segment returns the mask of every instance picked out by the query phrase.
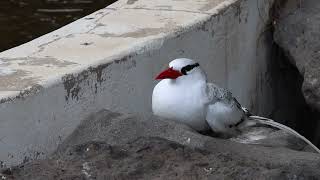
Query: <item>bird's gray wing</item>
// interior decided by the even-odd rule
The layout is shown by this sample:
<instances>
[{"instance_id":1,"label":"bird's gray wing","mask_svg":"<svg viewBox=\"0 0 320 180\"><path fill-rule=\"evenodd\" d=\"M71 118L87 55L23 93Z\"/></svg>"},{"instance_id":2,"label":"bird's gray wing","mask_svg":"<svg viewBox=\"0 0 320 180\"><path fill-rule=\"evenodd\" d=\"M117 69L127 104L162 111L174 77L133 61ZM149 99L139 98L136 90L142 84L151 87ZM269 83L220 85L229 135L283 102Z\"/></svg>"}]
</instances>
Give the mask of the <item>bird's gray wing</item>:
<instances>
[{"instance_id":1,"label":"bird's gray wing","mask_svg":"<svg viewBox=\"0 0 320 180\"><path fill-rule=\"evenodd\" d=\"M226 103L236 107L237 108L242 109L242 107L240 103L239 103L235 97L234 98L232 94L229 90L220 87L215 84L211 83L207 83L207 92L210 103L213 103L218 101Z\"/></svg>"},{"instance_id":2,"label":"bird's gray wing","mask_svg":"<svg viewBox=\"0 0 320 180\"><path fill-rule=\"evenodd\" d=\"M206 119L212 130L223 133L228 134L234 134L236 127L244 121L245 112L243 110L240 104L232 94L231 92L212 83L207 83L207 93L209 98L209 102L207 110Z\"/></svg>"}]
</instances>

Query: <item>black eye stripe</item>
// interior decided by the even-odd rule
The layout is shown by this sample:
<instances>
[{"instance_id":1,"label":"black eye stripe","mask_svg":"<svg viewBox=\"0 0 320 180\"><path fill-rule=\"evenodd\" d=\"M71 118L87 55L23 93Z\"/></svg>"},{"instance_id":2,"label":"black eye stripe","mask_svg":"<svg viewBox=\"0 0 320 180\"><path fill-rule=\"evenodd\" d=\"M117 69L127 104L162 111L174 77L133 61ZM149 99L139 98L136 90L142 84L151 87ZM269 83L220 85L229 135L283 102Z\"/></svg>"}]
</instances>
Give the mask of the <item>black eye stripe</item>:
<instances>
[{"instance_id":1,"label":"black eye stripe","mask_svg":"<svg viewBox=\"0 0 320 180\"><path fill-rule=\"evenodd\" d=\"M187 72L193 69L194 68L199 66L199 63L194 63L196 64L188 65L186 66L181 69L181 73L184 75L187 75Z\"/></svg>"}]
</instances>

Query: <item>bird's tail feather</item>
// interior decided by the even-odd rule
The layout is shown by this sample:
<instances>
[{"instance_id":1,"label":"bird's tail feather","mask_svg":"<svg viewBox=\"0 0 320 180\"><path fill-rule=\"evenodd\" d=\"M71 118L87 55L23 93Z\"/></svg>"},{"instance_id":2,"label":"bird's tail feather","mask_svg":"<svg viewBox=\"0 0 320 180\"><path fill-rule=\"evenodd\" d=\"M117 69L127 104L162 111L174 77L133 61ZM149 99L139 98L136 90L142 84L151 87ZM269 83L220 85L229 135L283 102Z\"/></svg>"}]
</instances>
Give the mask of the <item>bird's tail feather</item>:
<instances>
[{"instance_id":1,"label":"bird's tail feather","mask_svg":"<svg viewBox=\"0 0 320 180\"><path fill-rule=\"evenodd\" d=\"M280 123L276 122L271 119L266 118L258 116L248 116L249 120L252 120L256 122L257 123L271 126L285 131L288 132L301 139L309 145L316 151L319 153L320 153L320 150L313 144L307 139L291 128Z\"/></svg>"}]
</instances>

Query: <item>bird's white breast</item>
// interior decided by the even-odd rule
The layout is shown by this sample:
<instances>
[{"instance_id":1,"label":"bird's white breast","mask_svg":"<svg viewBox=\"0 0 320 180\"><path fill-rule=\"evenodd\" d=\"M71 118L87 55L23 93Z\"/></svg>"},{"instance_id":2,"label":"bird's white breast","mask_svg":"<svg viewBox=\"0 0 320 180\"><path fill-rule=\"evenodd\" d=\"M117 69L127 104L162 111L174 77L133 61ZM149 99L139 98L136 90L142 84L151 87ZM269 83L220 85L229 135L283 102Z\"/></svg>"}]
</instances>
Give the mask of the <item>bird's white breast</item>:
<instances>
[{"instance_id":1,"label":"bird's white breast","mask_svg":"<svg viewBox=\"0 0 320 180\"><path fill-rule=\"evenodd\" d=\"M206 83L195 83L191 84L185 83L178 83L174 80L164 79L158 83L155 87L153 91L152 100L152 109L154 114L163 117L175 120L186 124L190 126L196 130L205 130L209 128L209 127L205 119L206 115L206 104L207 100L206 91Z\"/></svg>"},{"instance_id":2,"label":"bird's white breast","mask_svg":"<svg viewBox=\"0 0 320 180\"><path fill-rule=\"evenodd\" d=\"M224 102L215 102L217 103L210 104L207 111L206 118L207 121L213 131L223 133L230 133L232 134L234 129L229 127L229 125L233 125L240 121L243 114L243 112L239 109L231 105Z\"/></svg>"}]
</instances>

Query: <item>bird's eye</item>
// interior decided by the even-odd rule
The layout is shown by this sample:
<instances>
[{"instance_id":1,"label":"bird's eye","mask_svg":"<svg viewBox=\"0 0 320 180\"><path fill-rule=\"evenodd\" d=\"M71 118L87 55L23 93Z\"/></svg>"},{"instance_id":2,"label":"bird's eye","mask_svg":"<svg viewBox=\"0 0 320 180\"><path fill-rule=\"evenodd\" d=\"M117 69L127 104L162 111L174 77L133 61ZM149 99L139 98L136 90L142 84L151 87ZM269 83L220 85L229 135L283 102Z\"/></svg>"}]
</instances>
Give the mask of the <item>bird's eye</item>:
<instances>
[{"instance_id":1,"label":"bird's eye","mask_svg":"<svg viewBox=\"0 0 320 180\"><path fill-rule=\"evenodd\" d=\"M187 75L187 72L186 67L184 67L181 69L181 73L184 75Z\"/></svg>"},{"instance_id":2,"label":"bird's eye","mask_svg":"<svg viewBox=\"0 0 320 180\"><path fill-rule=\"evenodd\" d=\"M192 70L194 68L199 66L199 63L195 63L195 64L185 66L181 69L181 73L184 75L187 75L187 72Z\"/></svg>"}]
</instances>

